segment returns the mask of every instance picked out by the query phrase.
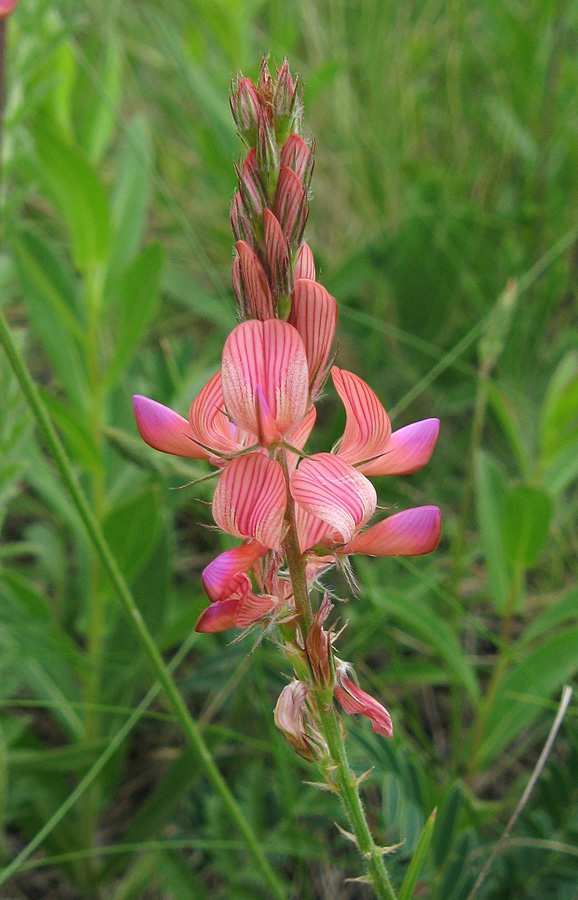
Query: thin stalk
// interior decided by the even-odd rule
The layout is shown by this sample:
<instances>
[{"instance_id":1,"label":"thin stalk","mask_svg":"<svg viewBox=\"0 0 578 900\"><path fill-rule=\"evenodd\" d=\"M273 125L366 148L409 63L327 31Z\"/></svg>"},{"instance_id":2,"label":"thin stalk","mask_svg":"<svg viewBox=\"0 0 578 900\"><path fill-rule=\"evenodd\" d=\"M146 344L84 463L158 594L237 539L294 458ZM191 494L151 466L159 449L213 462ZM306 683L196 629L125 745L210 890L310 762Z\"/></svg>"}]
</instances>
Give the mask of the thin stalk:
<instances>
[{"instance_id":1,"label":"thin stalk","mask_svg":"<svg viewBox=\"0 0 578 900\"><path fill-rule=\"evenodd\" d=\"M332 762L332 776L351 827L359 851L365 862L369 879L379 900L396 900L396 895L383 861L382 851L375 843L368 825L359 793L357 779L349 766L340 721L335 709L332 697L325 688L319 687L314 690L321 725ZM286 519L288 527L284 547L293 589L296 609L300 613L303 644L305 642L313 621L313 615L306 577L305 563L300 554L295 515L295 505L289 489L289 479L286 450L279 453L279 460L284 471L287 487L287 500Z\"/></svg>"},{"instance_id":2,"label":"thin stalk","mask_svg":"<svg viewBox=\"0 0 578 900\"><path fill-rule=\"evenodd\" d=\"M197 724L191 716L143 619L99 525L79 485L65 450L58 436L27 368L15 344L4 315L0 312L0 341L58 469L84 524L91 541L137 636L138 640L151 663L174 711L188 743L197 755L212 786L220 797L231 819L241 834L273 896L284 900L285 894L266 858L256 836L226 784L203 739Z\"/></svg>"}]
</instances>

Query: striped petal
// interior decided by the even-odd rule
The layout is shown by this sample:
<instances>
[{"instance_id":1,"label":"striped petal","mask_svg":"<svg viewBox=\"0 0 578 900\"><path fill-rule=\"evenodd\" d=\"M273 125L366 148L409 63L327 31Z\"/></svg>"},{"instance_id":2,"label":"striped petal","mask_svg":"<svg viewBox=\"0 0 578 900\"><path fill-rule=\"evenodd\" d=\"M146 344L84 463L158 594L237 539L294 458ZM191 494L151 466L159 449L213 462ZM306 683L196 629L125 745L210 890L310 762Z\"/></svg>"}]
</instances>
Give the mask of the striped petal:
<instances>
[{"instance_id":1,"label":"striped petal","mask_svg":"<svg viewBox=\"0 0 578 900\"><path fill-rule=\"evenodd\" d=\"M275 598L269 595L259 595L251 591L238 603L235 613L235 627L243 629L248 627L274 609L276 604Z\"/></svg>"},{"instance_id":2,"label":"striped petal","mask_svg":"<svg viewBox=\"0 0 578 900\"><path fill-rule=\"evenodd\" d=\"M289 321L299 333L304 343L309 369L310 384L314 398L322 384L336 329L338 314L336 301L321 284L309 279L302 278L295 282L292 297L292 303Z\"/></svg>"},{"instance_id":3,"label":"striped petal","mask_svg":"<svg viewBox=\"0 0 578 900\"><path fill-rule=\"evenodd\" d=\"M303 180L310 166L311 151L307 144L299 135L292 133L287 140L284 145L281 152L281 166L290 168L294 171L300 180Z\"/></svg>"},{"instance_id":4,"label":"striped petal","mask_svg":"<svg viewBox=\"0 0 578 900\"><path fill-rule=\"evenodd\" d=\"M243 296L244 308L249 317L259 319L272 318L275 314L275 309L273 299L265 271L257 256L245 241L237 241L236 248L239 258L240 269L239 274Z\"/></svg>"},{"instance_id":5,"label":"striped petal","mask_svg":"<svg viewBox=\"0 0 578 900\"><path fill-rule=\"evenodd\" d=\"M235 627L235 620L236 612L239 601L235 599L212 604L200 614L199 618L195 626L195 631L201 633L217 633Z\"/></svg>"},{"instance_id":6,"label":"striped petal","mask_svg":"<svg viewBox=\"0 0 578 900\"><path fill-rule=\"evenodd\" d=\"M352 464L371 459L382 454L388 449L391 435L391 426L389 418L383 406L373 391L363 380L353 373L333 367L331 371L333 382L346 410L346 424L344 434L337 453L340 458ZM366 473L367 469L361 469Z\"/></svg>"},{"instance_id":7,"label":"striped petal","mask_svg":"<svg viewBox=\"0 0 578 900\"><path fill-rule=\"evenodd\" d=\"M265 555L266 549L256 541L252 541L226 551L222 553L203 570L202 579L205 590L212 603L222 601L229 598L233 595L242 596L250 589L250 582L246 574L260 556Z\"/></svg>"},{"instance_id":8,"label":"striped petal","mask_svg":"<svg viewBox=\"0 0 578 900\"><path fill-rule=\"evenodd\" d=\"M263 215L264 238L269 269L275 293L288 296L290 292L291 278L291 264L289 247L278 220L269 209L265 209ZM264 315L258 318L266 318Z\"/></svg>"},{"instance_id":9,"label":"striped petal","mask_svg":"<svg viewBox=\"0 0 578 900\"><path fill-rule=\"evenodd\" d=\"M242 446L242 442L237 439L235 434L236 430L225 413L221 379L221 373L217 372L202 389L191 405L189 416L189 425L192 436L199 444L226 455L237 452ZM214 463L218 462L218 457L210 459Z\"/></svg>"},{"instance_id":10,"label":"striped petal","mask_svg":"<svg viewBox=\"0 0 578 900\"><path fill-rule=\"evenodd\" d=\"M413 423L393 432L383 455L359 467L364 474L376 476L383 475L403 475L410 474L420 469L428 463L433 452L439 431L439 419L432 418Z\"/></svg>"},{"instance_id":11,"label":"striped petal","mask_svg":"<svg viewBox=\"0 0 578 900\"><path fill-rule=\"evenodd\" d=\"M300 180L293 170L285 166L280 169L277 189L275 214L288 241L294 245L300 242L306 222L308 210L307 203L307 196Z\"/></svg>"},{"instance_id":12,"label":"striped petal","mask_svg":"<svg viewBox=\"0 0 578 900\"><path fill-rule=\"evenodd\" d=\"M379 522L356 536L339 552L348 553L360 553L373 556L414 556L426 554L437 548L441 534L441 512L436 506L425 506L405 510Z\"/></svg>"},{"instance_id":13,"label":"striped petal","mask_svg":"<svg viewBox=\"0 0 578 900\"><path fill-rule=\"evenodd\" d=\"M315 281L316 275L313 253L307 243L303 242L298 250L293 270L294 282L301 278L307 279Z\"/></svg>"},{"instance_id":14,"label":"striped petal","mask_svg":"<svg viewBox=\"0 0 578 900\"><path fill-rule=\"evenodd\" d=\"M214 495L213 504L213 516L218 526L227 533L237 537L254 539L267 548L280 550L282 529L286 504L286 492L283 472L279 463L260 453L252 453L232 459L223 471Z\"/></svg>"},{"instance_id":15,"label":"striped petal","mask_svg":"<svg viewBox=\"0 0 578 900\"><path fill-rule=\"evenodd\" d=\"M208 459L209 454L195 442L189 423L185 419L169 408L155 401L140 395L134 395L133 400L134 412L139 433L145 442L156 450L182 457L194 459Z\"/></svg>"},{"instance_id":16,"label":"striped petal","mask_svg":"<svg viewBox=\"0 0 578 900\"><path fill-rule=\"evenodd\" d=\"M287 442L292 446L299 450L303 449L308 439L316 420L316 408L312 405L301 422L292 432L287 435ZM289 473L293 472L297 465L300 457L297 454L288 452L288 463Z\"/></svg>"},{"instance_id":17,"label":"striped petal","mask_svg":"<svg viewBox=\"0 0 578 900\"><path fill-rule=\"evenodd\" d=\"M289 324L277 319L269 319L263 322L255 320L242 323L230 334L225 344L222 361L222 390L227 411L234 423L256 435L262 436L266 446L295 429L304 418L308 405L308 371L304 345L296 330ZM271 420L274 424L274 432L270 433Z\"/></svg>"},{"instance_id":18,"label":"striped petal","mask_svg":"<svg viewBox=\"0 0 578 900\"><path fill-rule=\"evenodd\" d=\"M344 542L350 541L357 530L363 526L374 513L377 501L375 488L362 474L338 457L328 453L321 453L302 460L299 466L291 477L290 487L293 498L303 509L327 523L339 534Z\"/></svg>"},{"instance_id":19,"label":"striped petal","mask_svg":"<svg viewBox=\"0 0 578 900\"><path fill-rule=\"evenodd\" d=\"M385 708L374 698L358 687L350 678L343 674L338 674L338 679L334 691L335 697L347 714L361 714L369 718L372 723L372 731L390 739L393 735L393 727L391 717Z\"/></svg>"},{"instance_id":20,"label":"striped petal","mask_svg":"<svg viewBox=\"0 0 578 900\"><path fill-rule=\"evenodd\" d=\"M299 539L299 543L301 554L318 544L326 544L332 530L331 526L326 522L318 517L311 514L297 504L295 510L297 531Z\"/></svg>"}]
</instances>

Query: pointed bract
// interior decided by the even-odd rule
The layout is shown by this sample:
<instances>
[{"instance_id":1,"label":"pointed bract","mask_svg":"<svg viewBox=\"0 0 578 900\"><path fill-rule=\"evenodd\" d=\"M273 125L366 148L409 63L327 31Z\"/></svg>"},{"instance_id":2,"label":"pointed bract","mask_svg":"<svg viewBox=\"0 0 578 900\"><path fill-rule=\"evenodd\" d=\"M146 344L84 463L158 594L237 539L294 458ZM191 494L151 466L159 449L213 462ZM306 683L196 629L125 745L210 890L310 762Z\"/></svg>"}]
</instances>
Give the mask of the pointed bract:
<instances>
[{"instance_id":1,"label":"pointed bract","mask_svg":"<svg viewBox=\"0 0 578 900\"><path fill-rule=\"evenodd\" d=\"M321 453L302 460L299 466L291 477L290 484L291 493L296 503L308 512L328 523L340 536L343 542L351 541L353 536L372 516L376 508L377 498L374 486L359 472L340 458L328 453Z\"/></svg>"},{"instance_id":2,"label":"pointed bract","mask_svg":"<svg viewBox=\"0 0 578 900\"><path fill-rule=\"evenodd\" d=\"M402 511L377 523L353 538L349 544L341 550L345 553L360 553L373 556L413 556L427 554L437 548L441 534L441 512L436 506L423 506Z\"/></svg>"},{"instance_id":3,"label":"pointed bract","mask_svg":"<svg viewBox=\"0 0 578 900\"><path fill-rule=\"evenodd\" d=\"M155 401L140 395L134 395L133 400L134 411L138 430L143 440L150 446L159 451L186 458L197 459L208 459L210 454L196 443L189 424L184 418L169 408Z\"/></svg>"},{"instance_id":4,"label":"pointed bract","mask_svg":"<svg viewBox=\"0 0 578 900\"><path fill-rule=\"evenodd\" d=\"M234 459L228 463L221 476L213 498L213 517L218 526L227 533L240 538L252 538L268 548L276 550L281 550L281 540L286 502L285 482L283 472L279 463L260 453L251 453Z\"/></svg>"}]
</instances>

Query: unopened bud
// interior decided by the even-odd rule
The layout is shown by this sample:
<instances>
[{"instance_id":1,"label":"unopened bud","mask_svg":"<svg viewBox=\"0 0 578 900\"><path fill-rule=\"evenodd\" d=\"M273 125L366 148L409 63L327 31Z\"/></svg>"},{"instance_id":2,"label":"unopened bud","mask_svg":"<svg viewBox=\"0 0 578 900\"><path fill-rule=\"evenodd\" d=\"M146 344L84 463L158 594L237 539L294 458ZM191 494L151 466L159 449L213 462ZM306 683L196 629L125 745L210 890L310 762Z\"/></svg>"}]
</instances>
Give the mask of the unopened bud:
<instances>
[{"instance_id":1,"label":"unopened bud","mask_svg":"<svg viewBox=\"0 0 578 900\"><path fill-rule=\"evenodd\" d=\"M298 79L292 79L286 58L278 71L273 91L273 107L276 133L280 142L284 142L291 131L296 119L300 122L301 116L301 105L298 95Z\"/></svg>"},{"instance_id":2,"label":"unopened bud","mask_svg":"<svg viewBox=\"0 0 578 900\"><path fill-rule=\"evenodd\" d=\"M230 106L238 132L243 141L250 147L255 147L257 139L260 110L260 98L256 87L251 79L239 75L236 85L232 86L230 97Z\"/></svg>"},{"instance_id":3,"label":"unopened bud","mask_svg":"<svg viewBox=\"0 0 578 900\"><path fill-rule=\"evenodd\" d=\"M271 280L275 296L283 295L289 298L292 290L292 280L291 263L289 246L279 222L272 212L266 208L263 215L265 247Z\"/></svg>"},{"instance_id":4,"label":"unopened bud","mask_svg":"<svg viewBox=\"0 0 578 900\"><path fill-rule=\"evenodd\" d=\"M303 278L315 281L316 273L313 254L308 244L303 242L300 246L297 252L293 269L293 275L294 281Z\"/></svg>"},{"instance_id":5,"label":"unopened bud","mask_svg":"<svg viewBox=\"0 0 578 900\"><path fill-rule=\"evenodd\" d=\"M276 216L290 245L295 246L300 243L307 219L308 213L307 195L296 173L288 167L282 167L280 171L276 200Z\"/></svg>"},{"instance_id":6,"label":"unopened bud","mask_svg":"<svg viewBox=\"0 0 578 900\"><path fill-rule=\"evenodd\" d=\"M333 683L333 668L331 654L331 641L330 636L322 627L333 607L326 593L319 609L315 616L310 630L306 640L306 649L311 667L318 685L324 688L330 687Z\"/></svg>"},{"instance_id":7,"label":"unopened bud","mask_svg":"<svg viewBox=\"0 0 578 900\"><path fill-rule=\"evenodd\" d=\"M242 200L241 193L237 192L234 197L231 209L231 224L236 241L243 240L253 248L256 246L250 220L246 215Z\"/></svg>"},{"instance_id":8,"label":"unopened bud","mask_svg":"<svg viewBox=\"0 0 578 900\"><path fill-rule=\"evenodd\" d=\"M263 210L266 205L266 199L264 189L259 175L256 158L256 151L253 147L247 155L241 171L237 166L237 173L239 181L239 187L243 208L247 217L254 223L256 219L262 215Z\"/></svg>"},{"instance_id":9,"label":"unopened bud","mask_svg":"<svg viewBox=\"0 0 578 900\"><path fill-rule=\"evenodd\" d=\"M393 725L388 711L374 698L358 687L347 675L348 665L340 662L336 670L336 683L334 695L346 713L355 715L361 714L369 718L372 724L372 731L389 739L393 734Z\"/></svg>"},{"instance_id":10,"label":"unopened bud","mask_svg":"<svg viewBox=\"0 0 578 900\"><path fill-rule=\"evenodd\" d=\"M264 56L261 63L258 85L258 89L261 100L262 107L269 112L272 110L274 87L269 70L269 56Z\"/></svg>"},{"instance_id":11,"label":"unopened bud","mask_svg":"<svg viewBox=\"0 0 578 900\"><path fill-rule=\"evenodd\" d=\"M274 302L264 268L256 255L245 242L239 241L236 245L239 263L239 273L240 289L243 299L243 307L240 303L241 313L245 312L245 317L254 318L262 320L273 318L275 314Z\"/></svg>"},{"instance_id":12,"label":"unopened bud","mask_svg":"<svg viewBox=\"0 0 578 900\"><path fill-rule=\"evenodd\" d=\"M311 180L314 164L314 144L310 148L305 141L297 134L291 134L281 150L281 166L285 166L293 170L307 191Z\"/></svg>"},{"instance_id":13,"label":"unopened bud","mask_svg":"<svg viewBox=\"0 0 578 900\"><path fill-rule=\"evenodd\" d=\"M275 707L274 716L275 723L295 749L300 756L311 761L318 761L329 756L326 743L315 720L306 685L299 681L293 680L283 689Z\"/></svg>"},{"instance_id":14,"label":"unopened bud","mask_svg":"<svg viewBox=\"0 0 578 900\"><path fill-rule=\"evenodd\" d=\"M269 197L274 196L277 184L280 164L280 158L275 135L274 129L265 115L261 114L258 127L258 137L256 149L256 158L257 166L262 183L266 188L266 192Z\"/></svg>"}]
</instances>

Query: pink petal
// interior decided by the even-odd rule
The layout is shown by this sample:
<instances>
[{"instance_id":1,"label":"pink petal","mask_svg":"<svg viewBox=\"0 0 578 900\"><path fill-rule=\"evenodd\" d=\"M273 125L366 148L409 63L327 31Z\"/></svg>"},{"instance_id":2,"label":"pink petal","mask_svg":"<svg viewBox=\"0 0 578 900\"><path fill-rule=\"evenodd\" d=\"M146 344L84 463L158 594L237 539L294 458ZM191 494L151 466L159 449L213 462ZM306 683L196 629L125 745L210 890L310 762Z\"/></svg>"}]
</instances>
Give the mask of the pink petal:
<instances>
[{"instance_id":1,"label":"pink petal","mask_svg":"<svg viewBox=\"0 0 578 900\"><path fill-rule=\"evenodd\" d=\"M335 696L347 714L361 714L371 719L373 732L388 738L393 737L393 727L390 715L384 707L374 698L362 690L350 679L345 675L341 674L334 690Z\"/></svg>"},{"instance_id":2,"label":"pink petal","mask_svg":"<svg viewBox=\"0 0 578 900\"><path fill-rule=\"evenodd\" d=\"M251 586L246 574L260 556L264 555L267 549L255 541L252 541L223 552L203 570L202 579L205 590L212 603L227 599L233 594L241 594L246 593L245 586Z\"/></svg>"},{"instance_id":3,"label":"pink petal","mask_svg":"<svg viewBox=\"0 0 578 900\"><path fill-rule=\"evenodd\" d=\"M289 247L278 220L269 209L265 209L263 213L264 237L269 269L274 287L278 294L289 295L291 272L291 265ZM265 318L264 315L258 318Z\"/></svg>"},{"instance_id":4,"label":"pink petal","mask_svg":"<svg viewBox=\"0 0 578 900\"><path fill-rule=\"evenodd\" d=\"M308 512L297 504L295 510L297 530L299 541L300 549L302 553L318 544L326 544L332 530L331 525Z\"/></svg>"},{"instance_id":5,"label":"pink petal","mask_svg":"<svg viewBox=\"0 0 578 900\"><path fill-rule=\"evenodd\" d=\"M237 452L243 445L241 441L237 440L228 417L223 410L225 406L223 396L220 371L208 381L201 390L191 405L189 416L189 426L193 437L199 444L226 455ZM215 465L219 461L217 456L210 459Z\"/></svg>"},{"instance_id":6,"label":"pink petal","mask_svg":"<svg viewBox=\"0 0 578 900\"><path fill-rule=\"evenodd\" d=\"M377 500L375 488L361 473L338 457L328 453L321 453L302 460L299 466L291 477L290 485L292 496L303 509L326 522L341 535L343 542L349 542L357 530L365 524L375 511Z\"/></svg>"},{"instance_id":7,"label":"pink petal","mask_svg":"<svg viewBox=\"0 0 578 900\"><path fill-rule=\"evenodd\" d=\"M268 595L258 595L251 591L238 603L235 614L235 626L242 629L246 628L274 609L276 604L275 598Z\"/></svg>"},{"instance_id":8,"label":"pink petal","mask_svg":"<svg viewBox=\"0 0 578 900\"><path fill-rule=\"evenodd\" d=\"M227 533L240 538L253 538L265 547L280 550L281 539L286 503L286 490L283 472L279 463L260 453L252 453L232 459L223 471L214 495L213 504L213 516L218 526Z\"/></svg>"},{"instance_id":9,"label":"pink petal","mask_svg":"<svg viewBox=\"0 0 578 900\"><path fill-rule=\"evenodd\" d=\"M428 463L433 452L439 431L439 419L431 418L411 424L393 432L383 455L374 460L359 467L364 474L376 476L381 475L401 475L410 474L420 469Z\"/></svg>"},{"instance_id":10,"label":"pink petal","mask_svg":"<svg viewBox=\"0 0 578 900\"><path fill-rule=\"evenodd\" d=\"M293 170L288 167L281 167L277 187L275 212L287 240L292 244L299 243L305 226L307 215L307 197L300 180Z\"/></svg>"},{"instance_id":11,"label":"pink petal","mask_svg":"<svg viewBox=\"0 0 578 900\"><path fill-rule=\"evenodd\" d=\"M222 361L222 389L227 411L234 423L257 436L262 429L264 408L275 423L277 435L265 437L270 444L274 439L280 439L299 425L305 415L308 405L308 378L307 361L303 344L296 330L289 324L277 319L269 319L263 322L255 320L242 323L230 334L225 344Z\"/></svg>"},{"instance_id":12,"label":"pink petal","mask_svg":"<svg viewBox=\"0 0 578 900\"><path fill-rule=\"evenodd\" d=\"M281 152L281 167L288 167L293 170L301 181L302 181L307 172L309 165L311 152L307 144L299 135L292 133L284 145Z\"/></svg>"},{"instance_id":13,"label":"pink petal","mask_svg":"<svg viewBox=\"0 0 578 900\"><path fill-rule=\"evenodd\" d=\"M437 548L441 534L441 512L436 506L425 506L405 510L379 522L357 536L340 552L349 553L359 553L375 556L413 556L426 554Z\"/></svg>"},{"instance_id":14,"label":"pink petal","mask_svg":"<svg viewBox=\"0 0 578 900\"><path fill-rule=\"evenodd\" d=\"M336 301L320 283L307 279L300 279L295 282L292 297L292 305L289 321L300 334L304 344L308 362L310 382L314 398L323 380L336 329L338 314Z\"/></svg>"},{"instance_id":15,"label":"pink petal","mask_svg":"<svg viewBox=\"0 0 578 900\"><path fill-rule=\"evenodd\" d=\"M133 400L134 412L139 432L144 441L156 450L182 457L194 459L207 459L210 455L195 442L193 434L188 421L169 408L155 401L140 395L134 395Z\"/></svg>"},{"instance_id":16,"label":"pink petal","mask_svg":"<svg viewBox=\"0 0 578 900\"><path fill-rule=\"evenodd\" d=\"M301 278L315 281L316 275L313 253L307 243L303 242L300 247L297 253L293 271L294 282Z\"/></svg>"},{"instance_id":17,"label":"pink petal","mask_svg":"<svg viewBox=\"0 0 578 900\"><path fill-rule=\"evenodd\" d=\"M308 439L316 420L316 410L314 406L311 406L301 423L291 432L287 436L287 443L299 450L303 449ZM297 465L300 457L297 454L288 452L288 463L289 473L293 472Z\"/></svg>"},{"instance_id":18,"label":"pink petal","mask_svg":"<svg viewBox=\"0 0 578 900\"><path fill-rule=\"evenodd\" d=\"M362 379L352 373L334 366L331 371L334 384L346 410L346 425L343 437L337 452L339 457L353 464L383 454L389 446L391 427L389 418L384 408L374 392Z\"/></svg>"},{"instance_id":19,"label":"pink petal","mask_svg":"<svg viewBox=\"0 0 578 900\"><path fill-rule=\"evenodd\" d=\"M195 626L195 631L201 633L217 633L235 627L235 616L239 600L234 600L227 600L213 604L202 612L199 617Z\"/></svg>"},{"instance_id":20,"label":"pink petal","mask_svg":"<svg viewBox=\"0 0 578 900\"><path fill-rule=\"evenodd\" d=\"M244 307L250 317L260 319L272 318L275 314L275 309L273 299L266 274L261 263L256 255L245 241L238 241L235 246L239 255L240 267L240 278L244 296Z\"/></svg>"}]
</instances>

